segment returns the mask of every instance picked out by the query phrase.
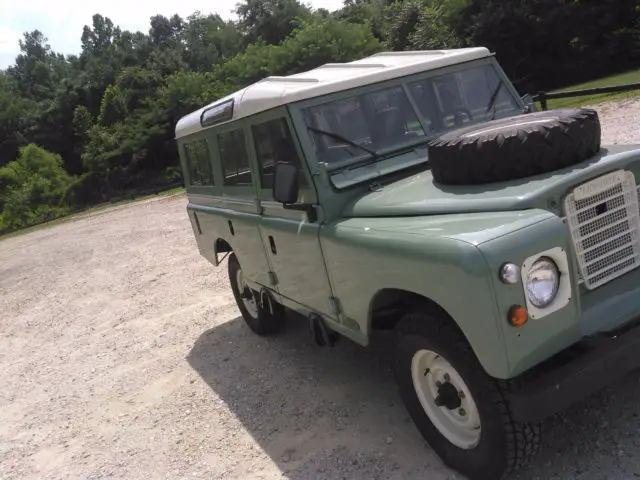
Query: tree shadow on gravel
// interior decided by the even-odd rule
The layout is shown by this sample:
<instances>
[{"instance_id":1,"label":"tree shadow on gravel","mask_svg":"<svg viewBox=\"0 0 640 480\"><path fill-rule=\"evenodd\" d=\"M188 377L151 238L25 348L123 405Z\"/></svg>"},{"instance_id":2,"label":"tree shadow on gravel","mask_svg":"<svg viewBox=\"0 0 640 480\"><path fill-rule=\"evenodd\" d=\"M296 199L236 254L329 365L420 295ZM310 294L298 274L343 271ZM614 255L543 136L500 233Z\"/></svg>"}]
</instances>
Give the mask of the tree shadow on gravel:
<instances>
[{"instance_id":1,"label":"tree shadow on gravel","mask_svg":"<svg viewBox=\"0 0 640 480\"><path fill-rule=\"evenodd\" d=\"M390 367L391 337L381 335L368 350L343 339L333 348L318 348L310 339L304 320L289 319L286 331L274 337L262 338L252 334L239 317L202 333L186 359L216 394L223 400L264 451L288 478L296 480L345 478L372 479L428 479L462 478L446 468L420 437L401 403ZM514 477L522 479L583 478L632 478L640 473L640 385L636 375L625 380L546 422L542 448L534 463Z\"/></svg>"}]
</instances>

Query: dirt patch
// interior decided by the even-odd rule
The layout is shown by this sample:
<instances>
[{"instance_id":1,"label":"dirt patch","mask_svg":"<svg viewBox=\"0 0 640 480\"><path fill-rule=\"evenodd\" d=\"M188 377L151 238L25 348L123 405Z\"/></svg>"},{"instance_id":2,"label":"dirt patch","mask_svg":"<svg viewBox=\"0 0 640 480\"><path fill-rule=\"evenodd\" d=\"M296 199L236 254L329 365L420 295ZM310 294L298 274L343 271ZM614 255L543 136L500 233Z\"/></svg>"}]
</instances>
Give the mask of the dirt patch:
<instances>
[{"instance_id":1,"label":"dirt patch","mask_svg":"<svg viewBox=\"0 0 640 480\"><path fill-rule=\"evenodd\" d=\"M634 97L625 99L603 103L591 107L598 111L602 126L603 145L620 144L640 144L640 98Z\"/></svg>"},{"instance_id":2,"label":"dirt patch","mask_svg":"<svg viewBox=\"0 0 640 480\"><path fill-rule=\"evenodd\" d=\"M423 443L400 404L388 367L380 356L345 341L332 350L313 347L303 324L291 320L285 335L265 340L251 334L239 318L226 277L226 264L216 269L199 256L185 211L184 195L120 208L0 241L0 325L1 331L0 366L0 478L355 478L400 478L432 471L432 478L447 478L449 473Z\"/></svg>"}]
</instances>

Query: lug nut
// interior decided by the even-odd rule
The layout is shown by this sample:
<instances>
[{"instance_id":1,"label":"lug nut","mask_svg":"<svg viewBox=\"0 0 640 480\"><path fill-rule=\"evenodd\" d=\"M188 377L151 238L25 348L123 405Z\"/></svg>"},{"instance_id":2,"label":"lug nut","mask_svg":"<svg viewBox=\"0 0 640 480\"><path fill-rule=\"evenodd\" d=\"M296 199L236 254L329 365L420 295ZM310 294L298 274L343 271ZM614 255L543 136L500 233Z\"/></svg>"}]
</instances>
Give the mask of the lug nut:
<instances>
[{"instance_id":1,"label":"lug nut","mask_svg":"<svg viewBox=\"0 0 640 480\"><path fill-rule=\"evenodd\" d=\"M445 373L444 375L444 379L447 383L448 382L450 381L450 377L449 374Z\"/></svg>"},{"instance_id":2,"label":"lug nut","mask_svg":"<svg viewBox=\"0 0 640 480\"><path fill-rule=\"evenodd\" d=\"M458 392L458 395L460 399L464 399L466 397L464 391L463 392L462 390Z\"/></svg>"},{"instance_id":3,"label":"lug nut","mask_svg":"<svg viewBox=\"0 0 640 480\"><path fill-rule=\"evenodd\" d=\"M459 409L459 413L461 416L465 416L466 415L466 411L462 408Z\"/></svg>"}]
</instances>

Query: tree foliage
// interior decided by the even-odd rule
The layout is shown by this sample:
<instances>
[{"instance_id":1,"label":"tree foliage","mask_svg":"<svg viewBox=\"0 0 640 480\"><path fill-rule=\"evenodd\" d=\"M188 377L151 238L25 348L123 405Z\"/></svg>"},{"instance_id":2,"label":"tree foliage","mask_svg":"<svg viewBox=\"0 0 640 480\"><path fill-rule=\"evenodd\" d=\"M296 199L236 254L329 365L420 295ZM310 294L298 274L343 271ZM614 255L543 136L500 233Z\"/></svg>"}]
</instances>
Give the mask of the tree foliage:
<instances>
[{"instance_id":1,"label":"tree foliage","mask_svg":"<svg viewBox=\"0 0 640 480\"><path fill-rule=\"evenodd\" d=\"M237 21L227 21L218 15L195 12L188 17L156 15L150 18L148 32L123 31L111 18L96 14L80 33L81 49L79 55L61 55L50 48L44 31L25 32L14 64L0 74L0 211L5 227L15 228L54 214L58 208L76 207L102 201L123 193L181 180L174 138L174 126L181 116L268 75L288 75L326 63L352 60L382 50L441 49L483 45L494 51L506 71L523 93L556 87L635 67L640 59L640 8L635 0L346 0L339 11L315 10L297 0L242 0L236 7Z\"/></svg>"},{"instance_id":2,"label":"tree foliage","mask_svg":"<svg viewBox=\"0 0 640 480\"><path fill-rule=\"evenodd\" d=\"M35 145L31 144L21 148L19 158L0 168L0 200L3 208L0 217L0 228L17 228L47 219L54 218L64 211L64 206L59 205L66 189L72 181L72 177L64 170L60 156L46 151Z\"/></svg>"},{"instance_id":3,"label":"tree foliage","mask_svg":"<svg viewBox=\"0 0 640 480\"><path fill-rule=\"evenodd\" d=\"M393 3L386 8L386 44L389 49L396 50L426 50L458 48L462 43L449 23L451 11L445 8L443 4L429 0L408 0Z\"/></svg>"}]
</instances>

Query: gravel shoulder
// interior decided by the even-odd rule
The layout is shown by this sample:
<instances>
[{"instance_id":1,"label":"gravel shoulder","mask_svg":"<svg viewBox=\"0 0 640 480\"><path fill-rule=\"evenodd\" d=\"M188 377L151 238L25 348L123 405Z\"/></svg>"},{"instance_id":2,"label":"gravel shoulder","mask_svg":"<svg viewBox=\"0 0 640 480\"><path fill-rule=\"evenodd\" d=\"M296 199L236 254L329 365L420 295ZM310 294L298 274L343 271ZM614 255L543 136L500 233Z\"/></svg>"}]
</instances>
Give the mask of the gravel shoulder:
<instances>
[{"instance_id":1,"label":"gravel shoulder","mask_svg":"<svg viewBox=\"0 0 640 480\"><path fill-rule=\"evenodd\" d=\"M170 478L245 479L437 479L461 478L445 468L419 437L400 401L389 367L387 338L367 350L343 340L332 349L312 346L304 324L291 320L284 335L263 340L250 333L238 315L226 277L226 263L215 269L199 256L185 211L186 197L179 195L106 210L51 227L0 241L0 479ZM536 463L518 476L523 479L586 478L629 478L640 475L640 381L635 374L545 423L545 442ZM640 98L597 107L604 126L605 143L640 143Z\"/></svg>"}]
</instances>

